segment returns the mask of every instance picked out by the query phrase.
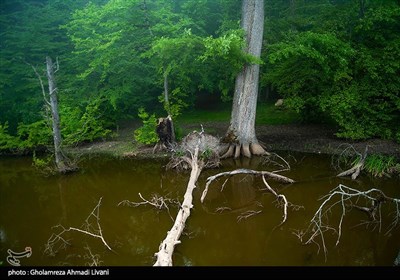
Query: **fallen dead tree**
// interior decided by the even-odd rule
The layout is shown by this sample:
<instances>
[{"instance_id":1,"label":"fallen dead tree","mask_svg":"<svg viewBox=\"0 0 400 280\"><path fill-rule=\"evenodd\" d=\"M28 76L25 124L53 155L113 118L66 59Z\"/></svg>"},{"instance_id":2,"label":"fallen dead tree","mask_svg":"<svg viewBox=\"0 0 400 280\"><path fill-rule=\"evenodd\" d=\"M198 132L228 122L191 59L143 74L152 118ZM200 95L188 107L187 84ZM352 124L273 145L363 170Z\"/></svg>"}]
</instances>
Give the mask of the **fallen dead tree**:
<instances>
[{"instance_id":1,"label":"fallen dead tree","mask_svg":"<svg viewBox=\"0 0 400 280\"><path fill-rule=\"evenodd\" d=\"M203 203L208 191L210 184L217 179L223 177L228 177L224 182L221 187L222 190L230 177L240 174L244 174L256 176L261 176L264 184L267 190L273 194L276 198L278 202L283 208L283 215L282 222L278 226L282 225L287 219L287 210L289 203L285 196L283 194L279 194L272 188L270 186L264 177L267 177L280 182L287 183L294 183L295 181L285 176L277 174L272 172L266 171L258 171L247 169L238 169L236 170L227 172L223 172L207 178L206 185L201 197L201 202ZM261 213L261 211L251 211L245 213L245 215L240 217L239 221L255 215Z\"/></svg>"},{"instance_id":2,"label":"fallen dead tree","mask_svg":"<svg viewBox=\"0 0 400 280\"><path fill-rule=\"evenodd\" d=\"M174 224L171 229L167 234L166 238L164 239L159 247L159 251L154 255L158 258L153 266L172 266L172 255L174 251L174 247L181 242L179 239L183 231L187 219L190 215L190 211L193 207L192 203L193 199L192 193L196 186L196 183L199 176L204 165L203 162L198 160L199 149L197 147L192 157L191 166L191 172L190 177L181 207L176 217Z\"/></svg>"},{"instance_id":3,"label":"fallen dead tree","mask_svg":"<svg viewBox=\"0 0 400 280\"><path fill-rule=\"evenodd\" d=\"M157 259L154 266L173 266L172 257L175 246L181 242L179 239L185 227L186 221L190 215L190 212L193 207L193 191L196 187L196 183L201 172L204 167L211 167L219 165L219 159L218 155L219 149L218 139L210 135L205 134L202 132L192 132L183 139L178 156L173 157L169 164L169 168L191 169L190 177L184 197L184 199L179 210L174 223L170 231L168 231L166 238L160 243L159 250L155 255Z\"/></svg>"},{"instance_id":4,"label":"fallen dead tree","mask_svg":"<svg viewBox=\"0 0 400 280\"><path fill-rule=\"evenodd\" d=\"M382 217L381 208L383 203L393 203L396 210L388 215L392 215L392 220L386 234L395 228L400 222L400 199L389 197L380 190L375 188L364 191L362 191L340 184L326 195L321 198L323 201L315 213L309 225L305 231L299 231L294 233L300 240L304 244L309 244L313 243L317 245L319 253L321 246L324 252L326 261L328 252L325 238L325 234L329 231L337 235L336 246L339 244L342 233L342 226L344 218L349 209L357 209L366 213L371 221L367 222L379 227L379 233L382 227ZM339 220L335 226L328 218L333 211L335 206L340 209L341 213Z\"/></svg>"}]
</instances>

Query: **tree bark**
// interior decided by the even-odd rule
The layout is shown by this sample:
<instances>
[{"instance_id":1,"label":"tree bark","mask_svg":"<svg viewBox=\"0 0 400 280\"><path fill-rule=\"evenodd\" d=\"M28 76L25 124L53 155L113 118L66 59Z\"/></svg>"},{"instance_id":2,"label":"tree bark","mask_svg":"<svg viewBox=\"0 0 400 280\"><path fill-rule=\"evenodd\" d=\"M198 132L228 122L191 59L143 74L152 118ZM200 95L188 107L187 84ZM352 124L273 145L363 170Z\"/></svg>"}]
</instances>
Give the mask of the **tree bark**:
<instances>
[{"instance_id":1,"label":"tree bark","mask_svg":"<svg viewBox=\"0 0 400 280\"><path fill-rule=\"evenodd\" d=\"M57 88L54 73L54 65L51 58L47 55L46 60L47 77L49 89L50 103L52 119L52 123L53 137L55 153L55 161L57 169L61 172L66 172L67 168L66 167L65 160L61 150L62 139L60 129L60 120L58 111Z\"/></svg>"},{"instance_id":2,"label":"tree bark","mask_svg":"<svg viewBox=\"0 0 400 280\"><path fill-rule=\"evenodd\" d=\"M164 76L164 94L165 108L168 114L168 117L170 120L172 130L171 137L171 143L175 143L176 141L174 126L170 110L169 93L169 87L168 76L167 71L165 71Z\"/></svg>"},{"instance_id":3,"label":"tree bark","mask_svg":"<svg viewBox=\"0 0 400 280\"><path fill-rule=\"evenodd\" d=\"M190 215L190 211L193 206L192 202L193 200L193 191L196 187L196 183L199 176L204 165L202 161L198 159L199 148L197 147L191 160L191 173L190 177L184 197L184 200L178 213L175 220L173 227L168 232L166 237L160 245L159 250L155 255L157 257L157 261L155 262L154 266L173 266L172 255L174 251L174 246L182 242L179 239L183 231L187 219Z\"/></svg>"},{"instance_id":4,"label":"tree bark","mask_svg":"<svg viewBox=\"0 0 400 280\"><path fill-rule=\"evenodd\" d=\"M223 141L231 144L228 150L222 157L229 157L233 156L236 158L242 155L249 157L252 155L262 155L267 153L259 143L256 137L255 130L255 121L257 101L259 77L259 70L260 66L257 64L246 64L236 78L234 95L230 125ZM246 39L247 45L245 52L255 57L259 58L261 54L262 41L263 37L264 15L264 0L243 0L242 7L242 27L246 33Z\"/></svg>"}]
</instances>

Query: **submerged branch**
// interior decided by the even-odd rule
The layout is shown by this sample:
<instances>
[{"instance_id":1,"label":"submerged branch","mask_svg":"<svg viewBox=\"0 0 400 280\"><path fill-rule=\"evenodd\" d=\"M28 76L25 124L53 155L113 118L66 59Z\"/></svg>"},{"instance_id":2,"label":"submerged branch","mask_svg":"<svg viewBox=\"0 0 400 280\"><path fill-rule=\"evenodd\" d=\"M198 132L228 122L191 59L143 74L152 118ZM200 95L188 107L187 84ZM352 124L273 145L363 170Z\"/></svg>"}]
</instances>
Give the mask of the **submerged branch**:
<instances>
[{"instance_id":1,"label":"submerged branch","mask_svg":"<svg viewBox=\"0 0 400 280\"><path fill-rule=\"evenodd\" d=\"M375 188L370 189L366 191L362 191L340 184L326 195L322 197L323 201L311 220L307 229L300 234L298 234L299 239L303 242L304 236L309 235L304 244L309 244L313 243L318 245L318 248L322 247L325 255L325 260L327 257L327 248L325 238L325 234L327 231L331 231L337 235L336 246L339 244L342 233L342 226L344 218L347 212L348 208L355 208L368 213L373 222L378 223L381 229L382 219L381 214L376 215L377 210L380 214L381 205L386 202L395 204L396 210L393 214L394 216L390 227L387 232L387 233L399 224L400 216L400 199L389 197L380 190ZM329 215L336 205L340 206L341 212L340 218L336 226L329 225ZM372 206L369 207L357 205L360 201L361 197Z\"/></svg>"},{"instance_id":2,"label":"submerged branch","mask_svg":"<svg viewBox=\"0 0 400 280\"><path fill-rule=\"evenodd\" d=\"M74 231L82 233L88 235L92 237L99 238L106 247L111 251L112 251L111 247L108 244L104 238L102 230L100 223L99 209L101 204L102 198L100 198L98 203L86 219L84 225L82 226L84 229L73 227L66 228L62 225L58 225L52 228L59 228L61 229L59 233L53 233L46 243L44 253L54 256L57 251L61 248L66 248L66 246L71 244L62 236L67 232ZM97 229L92 229L92 225L90 221L92 217L96 220ZM58 246L58 249L54 250L54 246Z\"/></svg>"}]
</instances>

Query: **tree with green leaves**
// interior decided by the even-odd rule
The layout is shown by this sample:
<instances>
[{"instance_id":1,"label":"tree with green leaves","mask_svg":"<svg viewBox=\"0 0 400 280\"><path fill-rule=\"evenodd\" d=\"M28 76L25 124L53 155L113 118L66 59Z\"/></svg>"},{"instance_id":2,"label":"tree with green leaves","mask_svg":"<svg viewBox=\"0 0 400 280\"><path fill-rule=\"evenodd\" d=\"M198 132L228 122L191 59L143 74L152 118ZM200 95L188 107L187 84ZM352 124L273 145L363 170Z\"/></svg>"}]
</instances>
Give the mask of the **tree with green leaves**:
<instances>
[{"instance_id":1,"label":"tree with green leaves","mask_svg":"<svg viewBox=\"0 0 400 280\"><path fill-rule=\"evenodd\" d=\"M236 79L231 118L230 125L223 141L228 142L230 147L222 157L229 157L233 156L236 158L242 155L248 157L252 155L262 155L266 153L264 149L259 143L256 137L255 130L255 121L258 91L259 71L260 66L259 63L246 63ZM245 52L259 59L260 57L263 39L264 17L264 0L243 0L242 5L242 26L246 34L246 48Z\"/></svg>"},{"instance_id":2,"label":"tree with green leaves","mask_svg":"<svg viewBox=\"0 0 400 280\"><path fill-rule=\"evenodd\" d=\"M268 64L262 75L263 85L272 85L285 100L286 105L301 113L305 121L324 121L339 128L336 136L353 139L363 139L377 137L400 140L400 130L398 124L400 120L400 98L399 94L400 84L400 36L398 31L400 27L400 7L398 1L328 1L317 0L304 2L294 1L290 4L297 6L291 11L287 4L267 2L275 13L270 14L268 25L272 26L267 31L267 38L271 43L265 50L263 57Z\"/></svg>"}]
</instances>

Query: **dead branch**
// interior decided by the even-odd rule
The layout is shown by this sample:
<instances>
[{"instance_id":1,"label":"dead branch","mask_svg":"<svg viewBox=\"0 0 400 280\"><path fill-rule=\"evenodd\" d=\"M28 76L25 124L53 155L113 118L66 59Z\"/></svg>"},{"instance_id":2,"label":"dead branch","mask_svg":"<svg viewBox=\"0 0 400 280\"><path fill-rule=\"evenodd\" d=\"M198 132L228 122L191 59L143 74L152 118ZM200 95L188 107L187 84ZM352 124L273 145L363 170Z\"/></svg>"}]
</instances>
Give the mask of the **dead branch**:
<instances>
[{"instance_id":1,"label":"dead branch","mask_svg":"<svg viewBox=\"0 0 400 280\"><path fill-rule=\"evenodd\" d=\"M103 236L102 229L100 225L100 220L99 211L102 199L101 197L98 203L87 218L86 218L85 222L82 226L84 229L72 227L66 228L60 224L52 228L55 229L59 228L61 230L57 233L53 233L45 245L44 253L54 256L57 251L62 248L66 248L66 246L71 244L62 236L67 232L74 231L82 233L100 239L107 248L112 251L111 247L108 245ZM96 222L97 228L93 228L92 224L90 221L91 218L94 218ZM58 247L55 251L54 247Z\"/></svg>"},{"instance_id":2,"label":"dead branch","mask_svg":"<svg viewBox=\"0 0 400 280\"><path fill-rule=\"evenodd\" d=\"M100 255L92 253L90 247L87 245L83 248L86 249L88 252L89 253L84 255L84 259L88 259L90 261L86 263L86 265L91 266L97 266L101 265L102 261L100 259Z\"/></svg>"},{"instance_id":3,"label":"dead branch","mask_svg":"<svg viewBox=\"0 0 400 280\"><path fill-rule=\"evenodd\" d=\"M264 183L267 188L276 198L278 202L281 201L283 202L283 209L284 215L283 213L283 218L282 222L278 225L278 227L283 224L286 220L287 218L287 214L288 202L285 196L281 194L279 194L270 187L266 180L264 176L262 176L262 179Z\"/></svg>"},{"instance_id":4,"label":"dead branch","mask_svg":"<svg viewBox=\"0 0 400 280\"><path fill-rule=\"evenodd\" d=\"M311 220L310 224L306 230L297 235L303 243L304 236L309 235L304 244L308 244L312 243L317 244L319 248L322 247L325 255L325 260L327 257L327 249L325 239L325 234L327 231L331 231L337 235L336 246L339 244L342 233L342 226L344 218L349 208L354 208L369 213L369 217L375 222L379 224L379 231L381 231L382 218L381 211L381 205L386 202L395 203L396 211L390 215L394 215L392 222L386 234L399 224L400 216L400 199L389 197L384 194L380 189L373 188L366 191L362 191L340 184L326 195L322 197L323 201ZM332 226L328 224L329 220L329 215L335 206L339 206L341 210L341 215L337 225ZM370 207L360 206L356 204L363 198L366 203L371 205ZM380 215L375 215L377 211ZM319 237L320 241L317 240Z\"/></svg>"},{"instance_id":5,"label":"dead branch","mask_svg":"<svg viewBox=\"0 0 400 280\"><path fill-rule=\"evenodd\" d=\"M220 161L219 152L221 148L219 139L211 135L204 133L203 126L201 132L193 131L183 138L179 146L173 148L174 153L170 161L167 165L167 169L171 169L186 170L191 169L191 164L194 152L197 147L198 149L198 159L202 161L204 168L214 168L220 166Z\"/></svg>"},{"instance_id":6,"label":"dead branch","mask_svg":"<svg viewBox=\"0 0 400 280\"><path fill-rule=\"evenodd\" d=\"M196 183L199 176L204 165L203 161L198 159L199 155L199 147L197 146L192 154L191 167L192 168L190 177L184 197L184 199L179 211L176 217L174 224L171 229L167 234L166 238L162 241L159 247L159 251L154 255L158 258L153 266L172 266L172 255L174 251L174 247L181 242L179 239L183 231L187 219L190 215L190 211L193 206L192 202L193 198L192 194L194 189L196 188Z\"/></svg>"},{"instance_id":7,"label":"dead branch","mask_svg":"<svg viewBox=\"0 0 400 280\"><path fill-rule=\"evenodd\" d=\"M24 62L24 63L31 67L33 70L39 81L41 87L43 98L47 106L51 107L50 101L47 99L43 81L41 76L38 72L36 68L36 67L29 63L25 61Z\"/></svg>"},{"instance_id":8,"label":"dead branch","mask_svg":"<svg viewBox=\"0 0 400 280\"><path fill-rule=\"evenodd\" d=\"M243 220L245 220L253 216L260 214L263 211L261 210L257 210L259 211L253 210L249 210L241 214L237 217L237 222L239 222Z\"/></svg>"},{"instance_id":9,"label":"dead branch","mask_svg":"<svg viewBox=\"0 0 400 280\"><path fill-rule=\"evenodd\" d=\"M150 205L154 207L159 210L161 210L166 209L169 215L173 222L173 217L171 216L170 211L168 204L174 204L180 206L180 205L179 201L167 198L162 197L157 194L153 194L150 201L145 199L139 192L139 196L142 200L142 202L132 202L128 200L124 200L118 203L118 206L122 206L137 207L143 205Z\"/></svg>"},{"instance_id":10,"label":"dead branch","mask_svg":"<svg viewBox=\"0 0 400 280\"><path fill-rule=\"evenodd\" d=\"M364 167L365 160L367 156L368 148L368 146L366 146L365 149L364 154L361 155L360 153L356 152L359 156L359 161L353 166L349 169L344 171L337 175L337 177L351 176L351 177L354 181L359 175L361 171Z\"/></svg>"},{"instance_id":11,"label":"dead branch","mask_svg":"<svg viewBox=\"0 0 400 280\"><path fill-rule=\"evenodd\" d=\"M201 197L201 202L203 203L208 191L208 189L211 183L215 180L221 177L226 176L233 176L239 174L248 174L256 176L266 176L272 179L285 183L294 183L295 181L289 178L282 175L276 174L272 172L266 171L258 171L247 169L238 169L232 171L219 173L213 176L208 177L206 183L206 185Z\"/></svg>"},{"instance_id":12,"label":"dead branch","mask_svg":"<svg viewBox=\"0 0 400 280\"><path fill-rule=\"evenodd\" d=\"M233 209L229 207L219 207L217 208L216 208L215 212L217 213L221 213L225 211L230 211Z\"/></svg>"},{"instance_id":13,"label":"dead branch","mask_svg":"<svg viewBox=\"0 0 400 280\"><path fill-rule=\"evenodd\" d=\"M269 165L271 164L279 167L282 169L275 171L272 172L275 173L276 173L290 170L291 168L289 163L283 158L277 154L275 153L271 153L268 155L264 156L263 164L265 165ZM275 158L278 158L278 160L275 160ZM281 162L277 161L279 160L283 162Z\"/></svg>"},{"instance_id":14,"label":"dead branch","mask_svg":"<svg viewBox=\"0 0 400 280\"><path fill-rule=\"evenodd\" d=\"M208 191L209 185L215 180L221 177L225 176L229 176L222 185L221 190L222 191L225 185L230 177L239 174L248 174L256 176L261 176L264 184L266 186L266 190L272 193L276 197L279 206L283 206L283 221L277 226L281 226L287 219L287 210L289 203L284 195L278 194L275 190L270 187L265 178L266 176L278 181L286 183L294 183L294 180L284 176L276 174L272 172L264 171L258 171L246 169L238 169L233 171L220 173L213 176L208 177L206 182L206 186L201 197L201 202L203 203ZM262 212L261 210L258 211L252 210L245 212L238 216L238 222L258 214Z\"/></svg>"}]
</instances>

